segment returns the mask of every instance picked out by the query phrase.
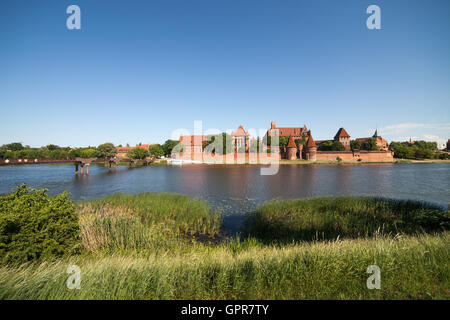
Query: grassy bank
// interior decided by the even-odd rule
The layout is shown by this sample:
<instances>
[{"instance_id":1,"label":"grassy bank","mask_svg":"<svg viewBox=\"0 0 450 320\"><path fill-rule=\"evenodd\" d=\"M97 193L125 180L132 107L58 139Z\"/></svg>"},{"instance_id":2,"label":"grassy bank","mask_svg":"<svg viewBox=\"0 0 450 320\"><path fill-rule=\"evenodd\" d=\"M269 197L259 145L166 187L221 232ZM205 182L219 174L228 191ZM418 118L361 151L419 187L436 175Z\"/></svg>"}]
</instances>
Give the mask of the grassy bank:
<instances>
[{"instance_id":1,"label":"grassy bank","mask_svg":"<svg viewBox=\"0 0 450 320\"><path fill-rule=\"evenodd\" d=\"M376 235L416 234L426 232L438 232L450 229L450 213L435 205L413 201L394 200L365 197L324 197L322 198L288 200L267 202L257 210L255 215L249 217L246 222L246 232L251 235L267 241L278 240L292 241L293 240L300 241L323 240L341 238L348 238L371 237Z\"/></svg>"},{"instance_id":2,"label":"grassy bank","mask_svg":"<svg viewBox=\"0 0 450 320\"><path fill-rule=\"evenodd\" d=\"M188 253L171 256L151 256L144 258L120 255L77 257L60 261L16 268L0 267L0 299L432 299L448 299L450 280L449 264L450 252L448 245L450 240L448 232L440 236L428 236L348 240L344 241L306 243L281 247L264 246L254 241L240 243L236 241L209 248L202 246ZM69 264L77 264L81 269L82 281L80 290L67 290L65 283L67 278L66 269ZM367 290L367 267L374 264L381 268L381 290Z\"/></svg>"},{"instance_id":3,"label":"grassy bank","mask_svg":"<svg viewBox=\"0 0 450 320\"><path fill-rule=\"evenodd\" d=\"M34 260L20 265L0 264L0 299L433 299L450 299L450 238L448 212L434 206L415 202L389 201L379 199L354 197L309 199L267 202L246 222L247 232L252 236L244 239L221 239L221 218L203 202L183 195L146 193L137 195L118 194L99 199L77 203L76 210L80 230L82 249L80 254L51 259ZM74 264L81 268L81 290L69 290L66 286L68 266ZM381 290L368 290L366 284L369 275L366 271L371 264L381 268Z\"/></svg>"},{"instance_id":4,"label":"grassy bank","mask_svg":"<svg viewBox=\"0 0 450 320\"><path fill-rule=\"evenodd\" d=\"M137 195L117 194L94 200L79 203L78 209L83 246L88 250L94 252L104 251L109 252L118 250L123 251L135 250L140 251L155 251L172 249L176 247L185 246L197 239L207 240L216 237L220 230L221 221L218 213L212 211L203 201L179 194L158 193L142 193Z\"/></svg>"}]
</instances>

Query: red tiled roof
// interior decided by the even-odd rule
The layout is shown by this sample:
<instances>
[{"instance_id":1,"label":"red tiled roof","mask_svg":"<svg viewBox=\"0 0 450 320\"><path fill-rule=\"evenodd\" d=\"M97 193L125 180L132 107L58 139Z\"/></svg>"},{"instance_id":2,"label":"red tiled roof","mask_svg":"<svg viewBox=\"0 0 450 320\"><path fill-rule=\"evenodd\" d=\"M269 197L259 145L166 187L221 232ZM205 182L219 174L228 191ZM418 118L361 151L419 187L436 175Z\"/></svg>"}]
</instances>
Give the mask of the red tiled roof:
<instances>
[{"instance_id":1,"label":"red tiled roof","mask_svg":"<svg viewBox=\"0 0 450 320\"><path fill-rule=\"evenodd\" d=\"M309 136L307 143L307 145L305 146L310 147L316 147L316 145L312 136Z\"/></svg>"},{"instance_id":2,"label":"red tiled roof","mask_svg":"<svg viewBox=\"0 0 450 320\"><path fill-rule=\"evenodd\" d=\"M350 137L350 136L346 131L344 128L340 128L336 134L334 138L335 139L337 139L339 137Z\"/></svg>"},{"instance_id":3,"label":"red tiled roof","mask_svg":"<svg viewBox=\"0 0 450 320\"><path fill-rule=\"evenodd\" d=\"M234 136L245 136L249 135L248 132L245 131L242 125L240 125L237 129L237 130L232 132L231 135Z\"/></svg>"},{"instance_id":4,"label":"red tiled roof","mask_svg":"<svg viewBox=\"0 0 450 320\"><path fill-rule=\"evenodd\" d=\"M290 136L287 147L290 148L296 148L296 145L293 137L291 136Z\"/></svg>"},{"instance_id":5,"label":"red tiled roof","mask_svg":"<svg viewBox=\"0 0 450 320\"><path fill-rule=\"evenodd\" d=\"M120 153L126 153L131 150L135 149L135 147L118 147L116 148L119 154Z\"/></svg>"},{"instance_id":6,"label":"red tiled roof","mask_svg":"<svg viewBox=\"0 0 450 320\"><path fill-rule=\"evenodd\" d=\"M269 129L272 130L277 130L279 134L279 136L285 136L287 137L292 136L296 136L298 137L302 135L305 131L305 129L301 127L290 127L278 128L278 127L274 129Z\"/></svg>"}]
</instances>

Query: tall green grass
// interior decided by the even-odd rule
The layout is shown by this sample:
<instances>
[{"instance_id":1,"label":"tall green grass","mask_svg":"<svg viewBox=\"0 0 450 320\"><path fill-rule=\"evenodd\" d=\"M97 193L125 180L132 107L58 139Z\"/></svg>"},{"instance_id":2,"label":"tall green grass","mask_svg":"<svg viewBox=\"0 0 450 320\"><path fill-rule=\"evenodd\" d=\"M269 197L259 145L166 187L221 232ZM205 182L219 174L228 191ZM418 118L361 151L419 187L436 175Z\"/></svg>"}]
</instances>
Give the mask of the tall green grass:
<instances>
[{"instance_id":1,"label":"tall green grass","mask_svg":"<svg viewBox=\"0 0 450 320\"><path fill-rule=\"evenodd\" d=\"M446 299L450 299L449 232L438 235L407 236L394 238L387 237L305 243L280 247L265 246L254 241L232 242L170 257L152 256L144 258L114 254L91 257L80 256L51 263L18 267L0 267L0 299ZM66 268L71 264L77 264L81 270L81 289L69 290L66 286ZM368 266L374 264L381 268L381 290L369 290L365 284L369 276L366 272Z\"/></svg>"},{"instance_id":2,"label":"tall green grass","mask_svg":"<svg viewBox=\"0 0 450 320\"><path fill-rule=\"evenodd\" d=\"M251 235L267 241L280 240L287 241L298 240L302 241L321 240L341 238L350 238L369 237L377 235L415 234L427 232L441 232L450 228L450 212L434 205L415 201L394 200L366 197L322 197L324 198L303 199L266 202L263 206L257 209L256 213L248 218L245 224L247 233Z\"/></svg>"},{"instance_id":3,"label":"tall green grass","mask_svg":"<svg viewBox=\"0 0 450 320\"><path fill-rule=\"evenodd\" d=\"M450 250L449 213L441 208L424 203L355 197L323 198L266 202L246 222L246 232L252 236L244 239L228 238L221 242L216 241L221 231L221 218L203 202L183 195L146 193L136 195L118 194L94 200L78 202L78 211L82 244L85 249L81 255L17 265L0 265L0 299L450 299ZM365 272L370 264L381 267L381 290L369 290L365 284L369 275ZM74 264L81 268L81 289L68 289L66 285L68 266Z\"/></svg>"},{"instance_id":4,"label":"tall green grass","mask_svg":"<svg viewBox=\"0 0 450 320\"><path fill-rule=\"evenodd\" d=\"M78 212L80 217L81 234L83 246L90 251L95 252L103 251L150 250L170 249L197 239L208 239L217 236L220 231L221 219L218 213L211 210L203 201L179 194L158 193L142 193L137 195L123 194L117 194L79 204Z\"/></svg>"}]
</instances>

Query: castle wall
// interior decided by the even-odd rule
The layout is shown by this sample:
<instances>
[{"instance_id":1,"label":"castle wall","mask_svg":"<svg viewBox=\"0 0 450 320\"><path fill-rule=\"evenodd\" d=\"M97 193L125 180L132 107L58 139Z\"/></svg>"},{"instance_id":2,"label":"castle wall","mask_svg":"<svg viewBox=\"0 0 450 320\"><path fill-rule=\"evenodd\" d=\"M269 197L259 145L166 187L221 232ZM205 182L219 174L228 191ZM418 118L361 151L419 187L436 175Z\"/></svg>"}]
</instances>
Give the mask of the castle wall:
<instances>
[{"instance_id":1,"label":"castle wall","mask_svg":"<svg viewBox=\"0 0 450 320\"><path fill-rule=\"evenodd\" d=\"M271 153L232 153L224 155L212 154L203 152L193 154L184 152L186 153L180 153L174 154L174 158L180 160L193 160L197 162L211 163L222 164L220 163L229 164L259 163L269 163L281 160L281 154Z\"/></svg>"},{"instance_id":2,"label":"castle wall","mask_svg":"<svg viewBox=\"0 0 450 320\"><path fill-rule=\"evenodd\" d=\"M387 151L368 151L363 150L359 151L316 151L316 159L319 161L336 161L338 157L345 161L358 161L360 158L360 161L375 162L390 162L394 161L393 152L389 150Z\"/></svg>"}]
</instances>

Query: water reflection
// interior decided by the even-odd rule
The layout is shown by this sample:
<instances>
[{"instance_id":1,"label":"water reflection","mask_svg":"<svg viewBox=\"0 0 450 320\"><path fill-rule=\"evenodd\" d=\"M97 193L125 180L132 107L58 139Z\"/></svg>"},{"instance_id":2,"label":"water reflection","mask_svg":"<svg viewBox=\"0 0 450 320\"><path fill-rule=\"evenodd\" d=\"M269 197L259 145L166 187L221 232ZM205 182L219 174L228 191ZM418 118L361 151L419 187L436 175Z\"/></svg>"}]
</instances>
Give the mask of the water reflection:
<instances>
[{"instance_id":1,"label":"water reflection","mask_svg":"<svg viewBox=\"0 0 450 320\"><path fill-rule=\"evenodd\" d=\"M281 165L278 174L271 176L260 176L260 167L252 165L228 166L224 165L212 166L194 165L181 167L161 166L140 167L136 168L122 167L110 169L103 166L91 165L90 176L75 176L73 165L29 165L0 167L0 193L7 193L18 184L24 183L37 188L47 188L53 194L68 190L73 199L91 198L119 192L131 193L148 192L177 192L204 199L214 206L222 209L228 214L239 214L250 210L263 201L274 199L340 195L369 195L407 199L413 199L434 202L446 206L450 200L450 164L417 164L391 165Z\"/></svg>"}]
</instances>

